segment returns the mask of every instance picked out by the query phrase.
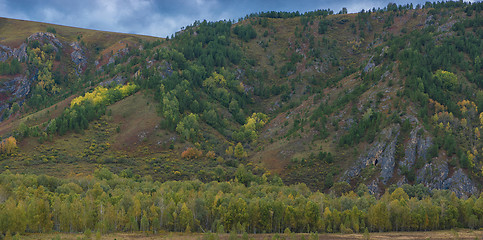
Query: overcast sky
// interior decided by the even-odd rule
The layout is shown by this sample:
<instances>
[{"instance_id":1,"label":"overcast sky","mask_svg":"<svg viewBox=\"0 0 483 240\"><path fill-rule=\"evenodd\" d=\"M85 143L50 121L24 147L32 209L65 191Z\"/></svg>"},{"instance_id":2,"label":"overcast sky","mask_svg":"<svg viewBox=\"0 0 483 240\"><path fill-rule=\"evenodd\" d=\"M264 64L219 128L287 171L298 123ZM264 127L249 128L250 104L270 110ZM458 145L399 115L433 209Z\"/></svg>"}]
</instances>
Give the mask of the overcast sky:
<instances>
[{"instance_id":1,"label":"overcast sky","mask_svg":"<svg viewBox=\"0 0 483 240\"><path fill-rule=\"evenodd\" d=\"M237 19L251 13L263 11L298 11L303 12L329 8L337 12L344 6L351 12L358 12L362 9L369 9L386 6L390 2L396 2L401 5L411 2L410 0L399 0L395 1L383 0L284 0L277 1L273 0L78 0L74 1L68 0L0 0L0 16L11 18L44 22L100 30L149 35L161 37L165 37L172 34L197 20L208 20L213 21L227 19ZM424 3L426 0L413 0L412 4Z\"/></svg>"}]
</instances>

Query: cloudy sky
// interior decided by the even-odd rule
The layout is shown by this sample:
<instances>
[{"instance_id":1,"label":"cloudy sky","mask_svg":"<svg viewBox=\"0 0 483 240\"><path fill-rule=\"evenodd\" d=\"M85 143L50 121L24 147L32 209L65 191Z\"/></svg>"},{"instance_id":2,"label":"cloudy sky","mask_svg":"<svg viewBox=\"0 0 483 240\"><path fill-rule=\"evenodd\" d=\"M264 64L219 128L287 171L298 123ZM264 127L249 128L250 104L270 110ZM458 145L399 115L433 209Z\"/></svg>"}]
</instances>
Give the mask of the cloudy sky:
<instances>
[{"instance_id":1,"label":"cloudy sky","mask_svg":"<svg viewBox=\"0 0 483 240\"><path fill-rule=\"evenodd\" d=\"M358 12L362 9L368 9L386 6L390 2L396 2L401 5L411 2L410 0L312 0L186 0L78 0L74 1L68 0L0 0L0 16L4 17L44 22L93 29L118 32L132 33L164 37L179 31L181 27L191 24L196 20L210 20L237 19L250 13L264 11L297 11L304 12L319 9L325 9L329 8L337 12L344 6L351 12ZM413 0L412 4L423 3L426 0Z\"/></svg>"}]
</instances>

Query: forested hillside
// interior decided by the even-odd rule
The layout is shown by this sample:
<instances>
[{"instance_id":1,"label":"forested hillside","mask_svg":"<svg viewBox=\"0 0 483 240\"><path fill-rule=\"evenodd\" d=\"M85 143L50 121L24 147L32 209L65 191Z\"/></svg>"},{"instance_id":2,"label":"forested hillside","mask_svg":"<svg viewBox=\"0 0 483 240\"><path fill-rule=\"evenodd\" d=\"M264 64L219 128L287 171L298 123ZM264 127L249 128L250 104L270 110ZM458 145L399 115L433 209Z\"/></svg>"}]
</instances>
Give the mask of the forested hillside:
<instances>
[{"instance_id":1,"label":"forested hillside","mask_svg":"<svg viewBox=\"0 0 483 240\"><path fill-rule=\"evenodd\" d=\"M388 4L384 9L370 9L348 15L346 8L337 13L329 9L309 12L263 12L249 15L237 21L197 21L167 38L163 38L104 32L39 23L0 18L0 173L0 229L1 233L58 231L67 232L99 231L103 233L121 231L270 232L347 232L451 229L455 227L479 228L483 226L483 210L480 197L483 180L483 143L480 132L483 125L483 3L446 2L428 3L422 6Z\"/></svg>"}]
</instances>

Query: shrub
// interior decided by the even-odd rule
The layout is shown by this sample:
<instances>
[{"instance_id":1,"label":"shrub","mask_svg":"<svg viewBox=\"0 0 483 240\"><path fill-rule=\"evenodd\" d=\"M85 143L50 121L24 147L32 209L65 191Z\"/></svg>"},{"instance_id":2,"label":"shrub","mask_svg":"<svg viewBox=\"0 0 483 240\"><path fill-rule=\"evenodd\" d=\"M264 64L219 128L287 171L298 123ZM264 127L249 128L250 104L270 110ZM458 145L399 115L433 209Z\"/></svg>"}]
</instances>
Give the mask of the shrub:
<instances>
[{"instance_id":1,"label":"shrub","mask_svg":"<svg viewBox=\"0 0 483 240\"><path fill-rule=\"evenodd\" d=\"M198 159L202 157L203 157L203 155L202 151L195 148L190 147L183 151L181 155L182 158L193 159Z\"/></svg>"}]
</instances>

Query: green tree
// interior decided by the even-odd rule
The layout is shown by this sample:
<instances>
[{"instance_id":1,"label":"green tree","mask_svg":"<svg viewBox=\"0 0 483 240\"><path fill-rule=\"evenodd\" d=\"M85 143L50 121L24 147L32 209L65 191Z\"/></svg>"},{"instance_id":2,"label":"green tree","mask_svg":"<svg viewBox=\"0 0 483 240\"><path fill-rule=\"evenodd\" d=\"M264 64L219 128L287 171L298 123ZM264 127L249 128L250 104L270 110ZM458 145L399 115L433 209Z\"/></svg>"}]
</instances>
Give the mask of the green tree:
<instances>
[{"instance_id":1,"label":"green tree","mask_svg":"<svg viewBox=\"0 0 483 240\"><path fill-rule=\"evenodd\" d=\"M388 209L385 202L381 201L380 200L377 204L370 207L368 212L368 216L369 224L373 230L383 231L387 231L391 229L391 223L389 217L390 217Z\"/></svg>"},{"instance_id":2,"label":"green tree","mask_svg":"<svg viewBox=\"0 0 483 240\"><path fill-rule=\"evenodd\" d=\"M164 118L163 124L165 128L174 129L174 125L175 127L178 122L180 117L179 107L179 103L176 97L168 93L163 97L162 102L162 111Z\"/></svg>"},{"instance_id":3,"label":"green tree","mask_svg":"<svg viewBox=\"0 0 483 240\"><path fill-rule=\"evenodd\" d=\"M442 70L438 70L433 76L438 84L449 90L455 90L456 87L458 83L458 80L456 75L450 72Z\"/></svg>"},{"instance_id":4,"label":"green tree","mask_svg":"<svg viewBox=\"0 0 483 240\"><path fill-rule=\"evenodd\" d=\"M142 214L140 226L140 230L145 232L148 231L149 231L149 222L146 211L144 210L143 209L143 214Z\"/></svg>"},{"instance_id":5,"label":"green tree","mask_svg":"<svg viewBox=\"0 0 483 240\"><path fill-rule=\"evenodd\" d=\"M246 151L245 151L243 146L239 141L235 147L234 152L234 156L239 159L246 158L248 156Z\"/></svg>"},{"instance_id":6,"label":"green tree","mask_svg":"<svg viewBox=\"0 0 483 240\"><path fill-rule=\"evenodd\" d=\"M187 140L193 140L197 138L199 129L198 116L197 114L191 113L190 114L184 117L183 118L178 124L176 128L176 130L181 136Z\"/></svg>"}]
</instances>

